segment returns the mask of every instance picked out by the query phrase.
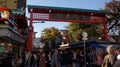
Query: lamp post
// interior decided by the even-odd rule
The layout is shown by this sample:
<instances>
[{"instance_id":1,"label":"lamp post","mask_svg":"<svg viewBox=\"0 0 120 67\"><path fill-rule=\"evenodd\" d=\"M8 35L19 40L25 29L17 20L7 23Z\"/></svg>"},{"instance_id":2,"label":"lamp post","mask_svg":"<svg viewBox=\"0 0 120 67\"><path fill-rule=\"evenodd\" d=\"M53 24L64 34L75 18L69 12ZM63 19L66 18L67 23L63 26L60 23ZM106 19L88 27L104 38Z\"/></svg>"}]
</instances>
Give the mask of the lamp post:
<instances>
[{"instance_id":1,"label":"lamp post","mask_svg":"<svg viewBox=\"0 0 120 67\"><path fill-rule=\"evenodd\" d=\"M82 39L84 42L84 59L85 67L86 67L86 49L85 40L89 39L87 38L88 34L85 32L83 32L82 35L83 38Z\"/></svg>"}]
</instances>

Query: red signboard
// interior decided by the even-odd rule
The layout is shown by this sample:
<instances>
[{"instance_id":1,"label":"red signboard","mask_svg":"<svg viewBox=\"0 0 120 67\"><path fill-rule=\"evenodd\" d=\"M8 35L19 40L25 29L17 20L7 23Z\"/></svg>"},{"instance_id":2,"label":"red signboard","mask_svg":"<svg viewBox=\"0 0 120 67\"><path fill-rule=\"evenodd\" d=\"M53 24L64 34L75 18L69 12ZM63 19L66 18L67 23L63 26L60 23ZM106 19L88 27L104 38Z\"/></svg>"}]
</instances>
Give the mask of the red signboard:
<instances>
[{"instance_id":1,"label":"red signboard","mask_svg":"<svg viewBox=\"0 0 120 67\"><path fill-rule=\"evenodd\" d=\"M69 14L61 13L33 13L33 20L40 20L53 21L62 21L66 22L64 21L69 22L81 22L94 23L103 23L103 18L101 17L92 16L81 14L73 14L67 13Z\"/></svg>"}]
</instances>

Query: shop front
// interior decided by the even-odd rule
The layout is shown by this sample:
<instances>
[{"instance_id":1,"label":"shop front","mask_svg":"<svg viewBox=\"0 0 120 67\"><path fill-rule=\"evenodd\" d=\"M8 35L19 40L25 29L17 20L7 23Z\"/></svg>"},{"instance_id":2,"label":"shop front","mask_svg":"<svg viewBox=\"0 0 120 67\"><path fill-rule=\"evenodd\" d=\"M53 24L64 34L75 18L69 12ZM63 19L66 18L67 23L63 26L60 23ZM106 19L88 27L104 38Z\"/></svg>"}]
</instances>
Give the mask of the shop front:
<instances>
[{"instance_id":1,"label":"shop front","mask_svg":"<svg viewBox=\"0 0 120 67\"><path fill-rule=\"evenodd\" d=\"M15 31L11 30L13 29L7 28L0 28L0 54L5 53L13 53L16 57L17 58L21 55L21 51L22 53L25 47L25 38L21 35Z\"/></svg>"}]
</instances>

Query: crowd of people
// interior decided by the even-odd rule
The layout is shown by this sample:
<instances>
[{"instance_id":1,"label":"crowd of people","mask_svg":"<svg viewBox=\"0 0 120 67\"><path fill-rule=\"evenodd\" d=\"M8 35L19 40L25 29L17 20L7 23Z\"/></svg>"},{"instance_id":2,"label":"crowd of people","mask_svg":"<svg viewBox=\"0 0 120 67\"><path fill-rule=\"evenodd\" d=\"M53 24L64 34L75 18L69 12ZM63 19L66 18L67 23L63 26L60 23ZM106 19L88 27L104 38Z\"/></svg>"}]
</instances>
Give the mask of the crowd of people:
<instances>
[{"instance_id":1,"label":"crowd of people","mask_svg":"<svg viewBox=\"0 0 120 67\"><path fill-rule=\"evenodd\" d=\"M0 54L0 67L13 67L16 63L15 54L10 52L8 53L4 53Z\"/></svg>"},{"instance_id":2,"label":"crowd of people","mask_svg":"<svg viewBox=\"0 0 120 67\"><path fill-rule=\"evenodd\" d=\"M32 52L26 51L22 53L18 60L16 60L16 64L15 62L13 66L12 65L12 61L7 61L5 62L10 62L11 64L11 66L9 65L8 67L120 67L120 47L114 47L111 45L110 45L106 48L106 52L104 48L103 51L95 49L94 48L86 50L86 60L84 60L85 58L84 54L84 50L80 48L72 49L55 49L51 51L46 52L46 51L39 52L33 51ZM5 59L8 60L10 59Z\"/></svg>"}]
</instances>

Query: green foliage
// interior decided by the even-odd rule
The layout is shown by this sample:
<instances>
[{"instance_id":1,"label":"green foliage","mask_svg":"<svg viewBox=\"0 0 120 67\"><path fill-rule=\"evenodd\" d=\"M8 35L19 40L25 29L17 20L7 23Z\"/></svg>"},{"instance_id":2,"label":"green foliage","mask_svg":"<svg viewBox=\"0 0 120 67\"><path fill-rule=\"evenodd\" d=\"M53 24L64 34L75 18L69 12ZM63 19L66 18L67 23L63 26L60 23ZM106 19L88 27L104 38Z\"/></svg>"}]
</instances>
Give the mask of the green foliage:
<instances>
[{"instance_id":1,"label":"green foliage","mask_svg":"<svg viewBox=\"0 0 120 67\"><path fill-rule=\"evenodd\" d=\"M84 31L88 33L88 38L95 38L102 37L102 27L100 25L85 23L70 23L67 28L68 30L68 35L71 41L78 41L82 39L82 34L81 36L82 32L84 32Z\"/></svg>"},{"instance_id":2,"label":"green foliage","mask_svg":"<svg viewBox=\"0 0 120 67\"><path fill-rule=\"evenodd\" d=\"M54 27L50 27L52 28L46 28L42 31L43 33L41 37L44 41L46 41L50 40L54 41L55 37L55 36L59 36L60 34L59 30Z\"/></svg>"}]
</instances>

